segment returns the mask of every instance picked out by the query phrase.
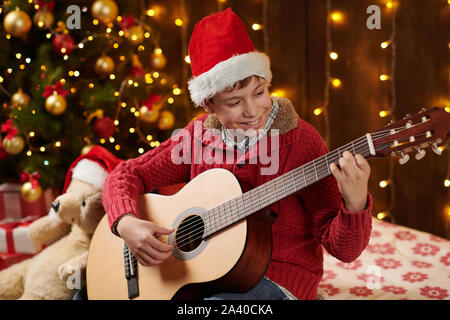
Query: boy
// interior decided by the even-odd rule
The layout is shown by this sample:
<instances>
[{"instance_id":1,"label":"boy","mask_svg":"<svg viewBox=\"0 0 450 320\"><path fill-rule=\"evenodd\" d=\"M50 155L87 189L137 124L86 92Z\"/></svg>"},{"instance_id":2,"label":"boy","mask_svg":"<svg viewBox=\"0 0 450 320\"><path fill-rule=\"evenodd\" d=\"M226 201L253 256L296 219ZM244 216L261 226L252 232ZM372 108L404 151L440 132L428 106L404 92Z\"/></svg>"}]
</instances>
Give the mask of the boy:
<instances>
[{"instance_id":1,"label":"boy","mask_svg":"<svg viewBox=\"0 0 450 320\"><path fill-rule=\"evenodd\" d=\"M224 168L234 173L245 192L329 152L315 129L299 117L289 100L270 96L268 90L272 77L268 56L256 51L241 20L229 9L205 18L196 25L189 44L189 49L193 78L189 82L190 95L196 106L202 106L209 114L198 118L195 122L201 124L201 130L192 122L184 129L193 137L190 146L201 140L201 152L213 143L204 139L205 133L220 132L221 142L214 141L214 148L222 148L236 156L232 163L211 162L211 157L190 163L173 161L174 150L180 140L169 139L156 148L137 158L122 162L108 177L103 188L103 202L113 232L124 240L141 265L149 267L163 263L172 253L172 246L158 241L158 235L168 235L174 231L140 219L137 204L140 194L147 193L159 187L189 181L202 172L212 168ZM339 160L340 169L334 162L329 167L333 175L270 206L279 217L272 226L273 240L272 256L265 277L246 294L222 293L216 295L211 299L316 299L318 285L323 272L322 245L331 254L342 261L349 262L355 260L365 248L370 238L372 198L367 189L370 167L367 161L359 153L355 156L346 150ZM257 148L265 135L275 136L278 140L276 172L262 174L262 164L249 164L249 154ZM191 159L195 159L197 151L193 150ZM245 134L234 134L236 129Z\"/></svg>"}]
</instances>

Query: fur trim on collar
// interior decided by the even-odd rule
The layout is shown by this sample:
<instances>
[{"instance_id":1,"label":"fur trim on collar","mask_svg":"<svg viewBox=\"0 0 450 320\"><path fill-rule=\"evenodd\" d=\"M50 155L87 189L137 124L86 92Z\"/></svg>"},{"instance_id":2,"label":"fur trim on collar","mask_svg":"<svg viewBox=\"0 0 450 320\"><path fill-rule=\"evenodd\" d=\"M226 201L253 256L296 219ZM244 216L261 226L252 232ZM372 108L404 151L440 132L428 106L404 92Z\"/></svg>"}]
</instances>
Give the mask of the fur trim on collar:
<instances>
[{"instance_id":1,"label":"fur trim on collar","mask_svg":"<svg viewBox=\"0 0 450 320\"><path fill-rule=\"evenodd\" d=\"M299 116L295 110L290 100L286 98L284 98L273 96L271 99L277 102L279 106L278 114L273 123L270 129L278 129L280 135L285 133L297 127ZM204 120L203 127L207 130L215 129L221 131L222 125L217 118L215 114L209 114L207 118ZM269 135L273 135L269 131Z\"/></svg>"}]
</instances>

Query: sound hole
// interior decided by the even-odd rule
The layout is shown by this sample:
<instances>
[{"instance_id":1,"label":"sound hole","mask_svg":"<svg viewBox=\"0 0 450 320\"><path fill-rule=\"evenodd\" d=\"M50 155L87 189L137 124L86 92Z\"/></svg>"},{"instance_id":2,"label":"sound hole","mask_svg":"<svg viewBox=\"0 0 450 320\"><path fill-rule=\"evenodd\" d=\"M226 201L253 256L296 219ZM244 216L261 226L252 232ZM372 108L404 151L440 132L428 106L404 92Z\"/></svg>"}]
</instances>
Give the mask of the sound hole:
<instances>
[{"instance_id":1,"label":"sound hole","mask_svg":"<svg viewBox=\"0 0 450 320\"><path fill-rule=\"evenodd\" d=\"M189 252L195 250L202 242L202 238L204 231L204 224L203 220L200 216L194 215L185 218L179 225L176 231L175 238L175 242L178 249L183 252Z\"/></svg>"}]
</instances>

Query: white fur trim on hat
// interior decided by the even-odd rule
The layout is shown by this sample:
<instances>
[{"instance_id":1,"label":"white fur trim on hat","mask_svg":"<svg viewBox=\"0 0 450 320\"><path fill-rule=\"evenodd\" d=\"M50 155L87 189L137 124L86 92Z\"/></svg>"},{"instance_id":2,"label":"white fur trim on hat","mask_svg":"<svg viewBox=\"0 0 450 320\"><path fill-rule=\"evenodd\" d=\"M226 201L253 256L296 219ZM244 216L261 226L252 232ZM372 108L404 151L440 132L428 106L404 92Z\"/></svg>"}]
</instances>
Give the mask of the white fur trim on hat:
<instances>
[{"instance_id":1,"label":"white fur trim on hat","mask_svg":"<svg viewBox=\"0 0 450 320\"><path fill-rule=\"evenodd\" d=\"M196 106L201 106L204 101L214 96L215 94L220 92L239 81L253 75L257 75L266 79L268 86L271 83L272 75L270 68L270 59L265 53L256 51L234 56L217 64L212 68L206 72L190 80L188 83L190 94L192 100Z\"/></svg>"},{"instance_id":2,"label":"white fur trim on hat","mask_svg":"<svg viewBox=\"0 0 450 320\"><path fill-rule=\"evenodd\" d=\"M104 168L94 161L87 159L81 159L72 170L72 179L76 179L92 184L96 189L102 189L105 180L109 173Z\"/></svg>"}]
</instances>

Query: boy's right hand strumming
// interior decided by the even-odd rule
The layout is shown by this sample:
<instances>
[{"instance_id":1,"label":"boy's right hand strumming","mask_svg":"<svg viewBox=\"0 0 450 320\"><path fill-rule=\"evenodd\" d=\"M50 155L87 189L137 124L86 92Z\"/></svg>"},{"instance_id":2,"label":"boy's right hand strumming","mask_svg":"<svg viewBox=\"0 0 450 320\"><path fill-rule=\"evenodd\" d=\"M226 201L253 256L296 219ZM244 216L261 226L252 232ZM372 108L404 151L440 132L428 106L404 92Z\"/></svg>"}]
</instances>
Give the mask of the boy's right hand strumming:
<instances>
[{"instance_id":1,"label":"boy's right hand strumming","mask_svg":"<svg viewBox=\"0 0 450 320\"><path fill-rule=\"evenodd\" d=\"M136 218L136 217L127 215L121 218L117 225L117 231L121 237L126 243L130 251L136 258L140 264L147 267L159 265L169 258L172 254L173 246L162 242L158 239L158 235L170 235L175 230L161 227L152 222Z\"/></svg>"}]
</instances>

